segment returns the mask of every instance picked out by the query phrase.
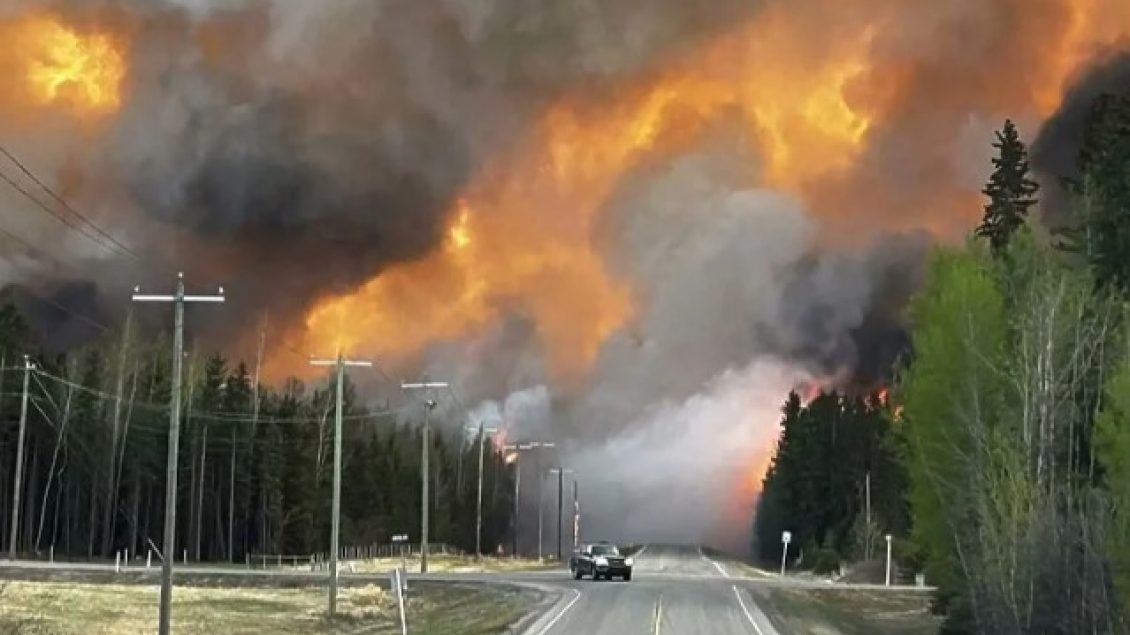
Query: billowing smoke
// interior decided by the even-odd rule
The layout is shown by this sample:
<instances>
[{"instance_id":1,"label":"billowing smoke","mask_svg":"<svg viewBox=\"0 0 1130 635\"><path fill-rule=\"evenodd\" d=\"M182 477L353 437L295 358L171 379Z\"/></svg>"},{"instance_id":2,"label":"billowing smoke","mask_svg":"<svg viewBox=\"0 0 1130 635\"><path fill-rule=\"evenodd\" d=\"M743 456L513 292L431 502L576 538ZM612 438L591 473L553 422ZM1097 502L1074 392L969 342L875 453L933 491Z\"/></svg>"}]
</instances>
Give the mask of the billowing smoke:
<instances>
[{"instance_id":1,"label":"billowing smoke","mask_svg":"<svg viewBox=\"0 0 1130 635\"><path fill-rule=\"evenodd\" d=\"M1065 96L1059 108L1045 123L1032 147L1031 164L1040 176L1044 190L1041 203L1041 211L1047 223L1053 227L1071 224L1074 219L1072 213L1073 205L1062 181L1078 179L1078 159L1086 129L1087 119L1097 98L1104 94L1130 94L1130 51L1103 60L1076 79Z\"/></svg>"},{"instance_id":2,"label":"billowing smoke","mask_svg":"<svg viewBox=\"0 0 1130 635\"><path fill-rule=\"evenodd\" d=\"M57 192L128 247L65 229L1 182L4 236L0 272L30 307L28 288L44 296L33 316L48 339L75 341L94 335L63 309L111 322L134 284L168 288L173 270L184 269L191 285L225 285L230 301L223 311L192 316L200 335L239 353L262 313L269 313L274 347L267 373L306 372L301 353L326 354L339 347L379 359L402 376L425 371L455 381L476 420L502 420L512 440L554 438L559 452L544 458L580 471L587 538L703 540L740 549L784 392L801 382L872 387L905 349L903 306L920 281L923 255L933 240L959 240L977 220L993 129L1010 116L1030 135L1061 103L1062 93L1097 56L1111 60L1130 31L1130 8L1121 0L907 2L596 0L546 4L517 0L334 0L14 0L0 10L0 114L0 141ZM1036 145L1034 164L1054 175L1069 139L1091 86L1122 80L1124 63L1113 62L1093 79L1084 79ZM0 170L50 207L57 207L18 167L0 156ZM82 63L57 58L81 50Z\"/></svg>"},{"instance_id":3,"label":"billowing smoke","mask_svg":"<svg viewBox=\"0 0 1130 635\"><path fill-rule=\"evenodd\" d=\"M811 380L828 384L852 380L867 356L877 356L871 364L888 370L897 350L874 345L872 332L889 330L881 339L896 343L903 325L898 311L918 281L926 236L885 236L880 250L820 253L816 226L797 199L765 190L742 190L726 179L724 152L683 156L639 175L609 202L610 244L618 245L612 258L635 281L642 300L634 324L608 337L583 388L515 392L504 406L473 411L470 416L509 425L508 439L555 439L561 447L543 457L543 466L557 461L576 470L584 492L585 535L624 540L701 540L739 550L746 546L752 502L775 436L783 394ZM655 505L661 499L678 508Z\"/></svg>"}]
</instances>

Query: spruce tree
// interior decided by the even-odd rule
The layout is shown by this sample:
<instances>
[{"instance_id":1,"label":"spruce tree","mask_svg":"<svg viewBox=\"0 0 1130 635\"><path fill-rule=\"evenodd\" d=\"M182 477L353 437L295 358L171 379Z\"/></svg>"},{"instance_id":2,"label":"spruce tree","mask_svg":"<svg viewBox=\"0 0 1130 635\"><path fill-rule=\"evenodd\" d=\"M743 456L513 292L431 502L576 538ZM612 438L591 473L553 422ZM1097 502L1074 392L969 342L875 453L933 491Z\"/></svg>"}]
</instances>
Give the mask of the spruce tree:
<instances>
[{"instance_id":1,"label":"spruce tree","mask_svg":"<svg viewBox=\"0 0 1130 635\"><path fill-rule=\"evenodd\" d=\"M1078 225L1064 233L1063 249L1081 254L1090 266L1099 285L1116 289L1125 294L1130 292L1130 180L1126 176L1130 171L1130 96L1104 95L1096 101L1089 117L1079 158L1080 178L1071 184L1079 204Z\"/></svg>"},{"instance_id":2,"label":"spruce tree","mask_svg":"<svg viewBox=\"0 0 1130 635\"><path fill-rule=\"evenodd\" d=\"M990 199L984 209L983 220L976 230L977 235L987 238L994 253L1002 253L1012 235L1026 220L1029 208L1036 202L1035 195L1039 187L1029 176L1029 167L1026 149L1013 122L1006 119L1003 129L995 133L997 141L992 146L997 149L997 155L992 161L994 170L982 193Z\"/></svg>"}]
</instances>

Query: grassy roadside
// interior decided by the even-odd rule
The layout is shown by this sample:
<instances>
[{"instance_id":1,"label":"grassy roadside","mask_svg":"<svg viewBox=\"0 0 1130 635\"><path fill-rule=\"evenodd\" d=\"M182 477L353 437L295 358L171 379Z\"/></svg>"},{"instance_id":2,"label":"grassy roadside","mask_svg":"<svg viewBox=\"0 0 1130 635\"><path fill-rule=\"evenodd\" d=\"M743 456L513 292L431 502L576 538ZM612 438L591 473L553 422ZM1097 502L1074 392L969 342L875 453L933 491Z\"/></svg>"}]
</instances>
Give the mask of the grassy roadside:
<instances>
[{"instance_id":1,"label":"grassy roadside","mask_svg":"<svg viewBox=\"0 0 1130 635\"><path fill-rule=\"evenodd\" d=\"M291 634L400 633L394 597L382 587L373 585L340 590L338 619L330 620L325 616L325 591L316 587L281 589L253 588L177 587L174 593L173 629L176 633L205 635L268 633ZM21 582L0 582L0 632L24 635L121 635L153 632L156 627L158 587L147 585L91 584L67 582ZM485 635L503 632L539 599L535 592L509 587L477 586L457 584L417 583L409 592L407 607L409 625L413 633Z\"/></svg>"},{"instance_id":2,"label":"grassy roadside","mask_svg":"<svg viewBox=\"0 0 1130 635\"><path fill-rule=\"evenodd\" d=\"M930 594L914 591L872 591L849 589L790 588L762 586L757 588L758 602L783 633L818 633L822 635L936 635L941 620L929 613Z\"/></svg>"},{"instance_id":3,"label":"grassy roadside","mask_svg":"<svg viewBox=\"0 0 1130 635\"><path fill-rule=\"evenodd\" d=\"M560 568L559 564L552 560L539 561L534 558L485 557L477 561L471 556L441 555L428 556L428 572L439 573L470 573L549 570ZM353 561L344 564L346 571L353 571L359 573L381 573L390 571L406 563L408 572L414 572L419 570L420 561L418 555L403 560L399 558L381 558Z\"/></svg>"}]
</instances>

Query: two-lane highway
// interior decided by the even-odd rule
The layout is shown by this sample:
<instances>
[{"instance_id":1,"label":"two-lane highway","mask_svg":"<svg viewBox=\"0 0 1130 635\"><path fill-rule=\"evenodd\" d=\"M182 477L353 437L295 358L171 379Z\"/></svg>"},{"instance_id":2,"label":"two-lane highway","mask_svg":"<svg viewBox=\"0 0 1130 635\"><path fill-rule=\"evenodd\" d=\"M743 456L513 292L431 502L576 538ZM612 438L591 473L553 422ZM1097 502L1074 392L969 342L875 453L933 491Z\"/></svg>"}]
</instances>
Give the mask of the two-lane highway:
<instances>
[{"instance_id":1,"label":"two-lane highway","mask_svg":"<svg viewBox=\"0 0 1130 635\"><path fill-rule=\"evenodd\" d=\"M778 635L778 631L759 608L750 592L753 584L772 583L767 579L756 580L741 574L734 565L710 557L699 548L650 545L636 553L632 582L610 581L574 580L567 570L490 573L455 573L409 574L409 580L429 580L476 584L515 584L544 590L547 603L525 623L524 635L564 635L581 632L587 635L658 635L663 634ZM155 581L158 569L133 566L116 574L114 564L55 563L20 561L0 564L0 577L19 571L20 577L41 575L47 577L63 574L103 581ZM178 566L178 581L195 578L213 581L227 579L243 584L253 581L265 585L322 584L326 573L295 568L250 570L238 567ZM352 573L348 569L341 574L344 584L388 583L388 575L377 573Z\"/></svg>"},{"instance_id":2,"label":"two-lane highway","mask_svg":"<svg viewBox=\"0 0 1130 635\"><path fill-rule=\"evenodd\" d=\"M632 581L563 580L558 584L567 590L565 597L527 630L527 635L562 635L570 633L584 633L588 635L646 635L694 633L708 635L778 635L776 631L741 584L730 580L725 564L714 561L697 548L650 545L636 554Z\"/></svg>"}]
</instances>

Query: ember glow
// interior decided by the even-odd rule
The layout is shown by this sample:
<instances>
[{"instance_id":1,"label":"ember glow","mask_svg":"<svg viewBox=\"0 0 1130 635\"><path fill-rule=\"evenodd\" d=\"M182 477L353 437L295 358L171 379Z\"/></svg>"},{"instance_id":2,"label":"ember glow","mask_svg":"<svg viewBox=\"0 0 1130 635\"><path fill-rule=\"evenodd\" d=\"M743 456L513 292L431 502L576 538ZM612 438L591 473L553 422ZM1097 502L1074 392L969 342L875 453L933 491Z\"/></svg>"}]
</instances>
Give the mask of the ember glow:
<instances>
[{"instance_id":1,"label":"ember glow","mask_svg":"<svg viewBox=\"0 0 1130 635\"><path fill-rule=\"evenodd\" d=\"M642 162L683 150L710 127L736 115L743 123L761 159L746 166L748 185L785 189L811 201L817 213L834 215L844 194L867 200L870 175L857 172L856 158L867 149L868 135L898 105L905 60L885 58L875 48L876 33L899 20L902 7L874 1L857 13L849 27L813 46L810 14L785 3L768 5L751 23L740 25L614 92L612 100L583 91L567 95L548 108L526 143L484 168L448 215L450 222L446 244L424 259L382 271L355 291L321 300L309 311L298 346L314 350L361 350L398 359L413 354L428 343L470 335L492 323L503 309L517 307L533 318L558 375L581 373L590 363L604 338L634 315L630 283L610 275L593 246L593 225L614 186ZM1059 53L1048 72L1028 78L1018 94L1004 97L1003 107L1046 114L1056 105L1070 75L1096 51L1130 32L1130 10L1109 6L1106 21L1093 9L1101 0L1066 5L1066 28L1049 42ZM978 212L976 189L953 188L915 220L944 235L955 222L964 228Z\"/></svg>"},{"instance_id":2,"label":"ember glow","mask_svg":"<svg viewBox=\"0 0 1130 635\"><path fill-rule=\"evenodd\" d=\"M860 370L889 347L856 335L894 331L923 253L909 237L917 231L942 242L962 240L979 217L993 129L1010 116L1030 139L1087 70L1130 46L1130 4L1124 0L979 0L935 4L888 0L797 0L633 3L611 0L598 6L620 25L611 36L568 3L549 13L522 2L461 3L415 0L408 15L374 10L371 3L315 3L226 0L73 3L26 0L0 17L0 134L39 173L98 220L145 245L168 245L168 265L233 289L222 328L244 331L200 334L214 343L259 342L254 325L270 313L265 378L311 377L306 354L374 358L396 375L428 368L461 384L468 402L497 400L536 386L547 394L535 426L511 432L599 446L610 435L632 439L668 403L687 403L732 371L769 358L789 376L757 399L756 417L728 411L709 441L695 436L708 408L690 407L645 447L653 474L669 473L671 438L713 447L725 426L770 426L745 436L730 465L696 466L703 487L724 480L728 496L752 498L768 462L775 417L791 386L809 403L821 391L883 381ZM117 288L158 268L98 261L99 286ZM117 134L83 136L90 120ZM694 517L735 516L721 504Z\"/></svg>"},{"instance_id":3,"label":"ember glow","mask_svg":"<svg viewBox=\"0 0 1130 635\"><path fill-rule=\"evenodd\" d=\"M121 86L125 73L125 61L112 35L96 32L81 32L70 27L52 14L40 14L9 21L0 21L0 39L5 45L0 57L0 68L12 69L25 80L27 96L31 102L41 105L62 105L78 114L107 115L117 111L122 101Z\"/></svg>"},{"instance_id":4,"label":"ember glow","mask_svg":"<svg viewBox=\"0 0 1130 635\"><path fill-rule=\"evenodd\" d=\"M595 102L586 94L570 96L548 108L528 142L486 168L449 215L451 222L443 248L424 259L383 271L358 290L321 301L308 314L303 345L312 350L363 350L397 358L416 352L428 342L463 336L490 323L501 307L516 305L533 316L556 371L568 376L590 365L602 340L632 316L630 287L608 273L593 245L593 224L615 185L642 161L684 150L707 127L737 108L766 159L763 176L750 164L747 179L750 187L764 181L787 188L847 167L868 126L867 118L848 107L843 90L862 69L861 62L851 57L834 59L811 73L787 75L803 60L789 60L785 44L796 34L772 21L721 39L670 71L629 90L617 103ZM763 68L754 62L780 44L787 59L779 66ZM737 73L724 62L739 59L744 73Z\"/></svg>"}]
</instances>

